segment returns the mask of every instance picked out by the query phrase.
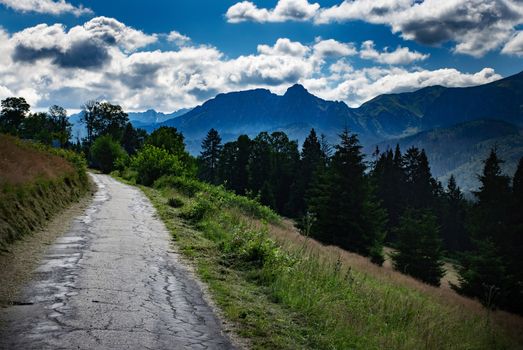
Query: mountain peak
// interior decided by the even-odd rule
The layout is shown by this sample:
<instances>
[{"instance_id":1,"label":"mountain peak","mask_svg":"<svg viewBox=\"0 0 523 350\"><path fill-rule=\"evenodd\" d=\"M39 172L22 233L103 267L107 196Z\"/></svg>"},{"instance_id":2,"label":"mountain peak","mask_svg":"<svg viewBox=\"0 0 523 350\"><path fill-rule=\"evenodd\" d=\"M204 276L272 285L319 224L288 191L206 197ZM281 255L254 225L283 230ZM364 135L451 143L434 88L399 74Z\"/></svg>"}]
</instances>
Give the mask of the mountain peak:
<instances>
[{"instance_id":1,"label":"mountain peak","mask_svg":"<svg viewBox=\"0 0 523 350\"><path fill-rule=\"evenodd\" d=\"M308 90L302 85L297 83L288 88L285 94L286 95L298 95L309 94Z\"/></svg>"}]
</instances>

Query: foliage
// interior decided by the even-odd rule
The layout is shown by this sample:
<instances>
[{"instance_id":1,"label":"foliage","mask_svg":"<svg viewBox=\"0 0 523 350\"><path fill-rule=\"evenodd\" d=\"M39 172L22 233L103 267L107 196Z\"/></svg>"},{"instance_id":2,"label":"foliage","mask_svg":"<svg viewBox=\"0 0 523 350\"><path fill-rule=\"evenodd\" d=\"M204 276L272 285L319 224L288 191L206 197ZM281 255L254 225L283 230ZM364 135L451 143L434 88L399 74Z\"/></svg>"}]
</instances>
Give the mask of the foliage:
<instances>
[{"instance_id":1,"label":"foliage","mask_svg":"<svg viewBox=\"0 0 523 350\"><path fill-rule=\"evenodd\" d=\"M29 105L23 97L10 97L1 101L1 105L2 109L0 112L0 132L8 133L14 135L18 135L19 133L20 127L24 119L28 114L30 109Z\"/></svg>"},{"instance_id":2,"label":"foliage","mask_svg":"<svg viewBox=\"0 0 523 350\"><path fill-rule=\"evenodd\" d=\"M430 211L422 211L408 210L400 219L400 223L397 229L398 242L396 245L397 251L392 256L394 267L397 270L417 278L426 283L438 286L440 285L440 281L444 274L443 263L443 255L436 218Z\"/></svg>"},{"instance_id":3,"label":"foliage","mask_svg":"<svg viewBox=\"0 0 523 350\"><path fill-rule=\"evenodd\" d=\"M461 267L458 267L460 284L453 287L463 294L477 298L491 307L496 306L523 314L523 278L521 256L523 249L521 203L519 184L521 180L521 168L518 169L512 182L516 187L511 189L510 178L502 173L500 166L502 160L498 158L496 150L492 149L489 156L484 162L484 168L480 177L481 187L475 194L477 201L473 207L469 225L473 242L473 249L461 256ZM485 290L497 290L495 298L485 298Z\"/></svg>"},{"instance_id":4,"label":"foliage","mask_svg":"<svg viewBox=\"0 0 523 350\"><path fill-rule=\"evenodd\" d=\"M430 295L389 279L383 279L349 266L332 256L332 250L310 250L290 239L282 246L271 239L273 227L248 218L232 203L225 205L222 199L217 199L214 191L225 192L222 188L205 184L201 187L210 190L185 199L191 206L206 209L200 220L191 219L191 223L201 231L195 231L179 221L187 212L187 206L177 209L166 206L166 199L182 193L168 183L184 184L185 178L157 180L157 190L145 189L172 233L183 255L195 262L198 273L209 285L215 299L227 318L240 326L236 329L240 335L248 338L254 349L379 349L383 348L406 349L492 349L510 347L510 341L493 326L485 327L484 319Z\"/></svg>"},{"instance_id":5,"label":"foliage","mask_svg":"<svg viewBox=\"0 0 523 350\"><path fill-rule=\"evenodd\" d=\"M175 155L180 159L184 160L189 157L185 149L184 136L175 128L162 126L151 133L146 140L146 144L161 148L165 150L169 153Z\"/></svg>"},{"instance_id":6,"label":"foliage","mask_svg":"<svg viewBox=\"0 0 523 350\"><path fill-rule=\"evenodd\" d=\"M83 105L82 116L82 122L85 124L87 132L87 143L90 145L98 137L104 135L109 135L116 140L121 140L125 128L128 122L128 116L119 105L114 105L108 102L88 101Z\"/></svg>"},{"instance_id":7,"label":"foliage","mask_svg":"<svg viewBox=\"0 0 523 350\"><path fill-rule=\"evenodd\" d=\"M93 161L98 165L100 169L103 173L108 174L116 168L118 160L126 157L125 150L121 147L119 143L114 140L111 135L105 135L97 138L91 147L91 153Z\"/></svg>"},{"instance_id":8,"label":"foliage","mask_svg":"<svg viewBox=\"0 0 523 350\"><path fill-rule=\"evenodd\" d=\"M132 124L128 122L125 127L123 131L121 142L124 149L130 155L134 155L143 145L147 137L147 132L142 129L138 129L134 128Z\"/></svg>"},{"instance_id":9,"label":"foliage","mask_svg":"<svg viewBox=\"0 0 523 350\"><path fill-rule=\"evenodd\" d=\"M212 128L209 131L206 137L202 142L202 150L199 157L199 178L204 181L211 183L216 184L218 180L218 165L221 152L223 147L221 143L221 138L219 134L216 130Z\"/></svg>"},{"instance_id":10,"label":"foliage","mask_svg":"<svg viewBox=\"0 0 523 350\"><path fill-rule=\"evenodd\" d=\"M51 145L54 140L58 141L60 147L65 147L69 145L69 140L71 136L71 125L67 117L67 113L65 109L59 106L54 105L50 107L48 112L29 113L30 105L21 97L11 97L2 101L2 110L0 113L0 132L4 132L19 136L24 139L29 139L49 145Z\"/></svg>"},{"instance_id":11,"label":"foliage","mask_svg":"<svg viewBox=\"0 0 523 350\"><path fill-rule=\"evenodd\" d=\"M148 144L146 144L138 153L131 158L131 167L137 171L137 182L144 185L152 185L159 177L166 175L183 175L185 171L183 164L177 156L168 152L167 150Z\"/></svg>"},{"instance_id":12,"label":"foliage","mask_svg":"<svg viewBox=\"0 0 523 350\"><path fill-rule=\"evenodd\" d=\"M376 263L381 264L383 260L381 249L385 233L384 227L385 219L385 212L380 208L379 203L375 200L370 182L365 173L366 166L363 162L363 155L356 135L350 135L346 129L340 136L341 140L340 145L336 145L336 151L331 160L329 167L310 200L310 209L316 216L317 220L313 228L313 236L326 243L332 243L349 250L354 251L366 256L370 256Z\"/></svg>"}]
</instances>

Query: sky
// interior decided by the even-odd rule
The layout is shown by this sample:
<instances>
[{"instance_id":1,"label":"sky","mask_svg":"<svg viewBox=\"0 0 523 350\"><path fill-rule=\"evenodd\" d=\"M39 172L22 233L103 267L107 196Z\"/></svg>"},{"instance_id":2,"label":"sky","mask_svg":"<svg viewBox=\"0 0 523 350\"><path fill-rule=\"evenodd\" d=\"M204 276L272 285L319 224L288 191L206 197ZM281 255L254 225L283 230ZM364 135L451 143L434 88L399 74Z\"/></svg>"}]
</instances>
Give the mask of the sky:
<instances>
[{"instance_id":1,"label":"sky","mask_svg":"<svg viewBox=\"0 0 523 350\"><path fill-rule=\"evenodd\" d=\"M35 110L44 110L55 103L75 112L89 99L105 100L121 105L128 111L140 111L152 108L164 112L193 107L220 93L264 87L280 95L296 82L302 84L312 93L325 99L343 101L354 108L380 94L410 91L433 85L456 87L483 84L523 71L523 0L253 0L249 1L201 0L89 0L0 0L0 99L10 96L24 96Z\"/></svg>"}]
</instances>

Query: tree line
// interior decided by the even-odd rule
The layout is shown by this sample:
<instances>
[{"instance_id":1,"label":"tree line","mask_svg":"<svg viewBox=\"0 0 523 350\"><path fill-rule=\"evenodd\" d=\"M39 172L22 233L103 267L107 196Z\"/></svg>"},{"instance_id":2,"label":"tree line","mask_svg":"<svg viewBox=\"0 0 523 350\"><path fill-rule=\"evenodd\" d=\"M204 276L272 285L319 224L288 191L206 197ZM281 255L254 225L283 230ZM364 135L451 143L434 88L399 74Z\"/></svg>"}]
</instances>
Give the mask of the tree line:
<instances>
[{"instance_id":1,"label":"tree line","mask_svg":"<svg viewBox=\"0 0 523 350\"><path fill-rule=\"evenodd\" d=\"M87 138L71 143L71 128L65 109L55 105L45 113L29 113L30 107L23 98L12 97L1 101L0 131L49 144L54 143L83 152L91 165L107 173L116 170L134 172L138 183L150 185L164 175L195 177L257 200L281 214L295 219L305 232L324 243L333 244L368 257L379 266L384 262L383 246L394 247L391 258L395 269L430 284L439 285L444 272L443 263L445 258L452 257L458 261L459 284L453 286L458 292L479 299L490 307L497 306L523 314L523 268L520 255L523 250L523 161L519 162L518 168L513 178L503 175L500 166L502 162L493 149L484 163L483 173L479 175L481 186L474 194L475 201L467 201L452 176L445 187L431 175L430 166L424 150L412 147L402 152L398 145L394 150L374 151L372 163L367 161L357 137L346 129L341 133L338 144L331 146L323 135L318 136L313 128L301 148L283 132L262 132L252 139L243 134L234 141L223 144L218 132L212 128L203 141L200 156L196 159L186 152L183 134L171 127L161 127L149 135L143 130L134 128L122 108L109 102L89 101L82 106L82 120L87 132Z\"/></svg>"},{"instance_id":2,"label":"tree line","mask_svg":"<svg viewBox=\"0 0 523 350\"><path fill-rule=\"evenodd\" d=\"M432 285L439 285L445 271L443 267L445 259L451 257L458 262L459 284L451 286L460 293L477 298L492 307L497 306L519 313L523 313L523 268L520 255L523 251L523 217L522 213L523 161L512 179L502 173L495 148L484 162L483 173L479 175L481 186L474 194L475 201L466 200L453 175L445 186L432 176L428 159L425 151L412 146L403 153L399 147L382 152L377 149L373 154L374 161L367 162L357 137L346 130L341 133L338 144L330 145L312 129L299 151L297 142L289 139L283 132L261 133L251 140L247 135L240 135L237 140L223 144L218 131L211 129L202 143L202 150L198 159L200 179L215 184L220 184L237 193L255 198L282 214L296 219L316 239L369 257L374 262L381 265L384 260L383 247L387 245L395 248L391 256L394 268Z\"/></svg>"}]
</instances>

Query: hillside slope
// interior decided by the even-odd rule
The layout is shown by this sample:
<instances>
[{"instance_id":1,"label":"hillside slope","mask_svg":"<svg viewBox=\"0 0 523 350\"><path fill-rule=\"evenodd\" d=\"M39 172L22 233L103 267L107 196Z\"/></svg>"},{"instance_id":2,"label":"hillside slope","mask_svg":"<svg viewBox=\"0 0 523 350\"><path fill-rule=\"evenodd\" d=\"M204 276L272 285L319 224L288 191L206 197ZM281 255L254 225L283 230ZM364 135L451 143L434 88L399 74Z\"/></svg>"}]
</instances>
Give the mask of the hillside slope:
<instances>
[{"instance_id":1,"label":"hillside slope","mask_svg":"<svg viewBox=\"0 0 523 350\"><path fill-rule=\"evenodd\" d=\"M403 151L413 146L426 150L433 175L445 183L452 173L456 178L458 184L464 191L469 192L478 189L479 183L476 175L482 173L483 163L492 148L496 148L499 157L504 160L502 168L506 174L513 176L519 160L523 155L523 129L509 123L498 120L475 120L444 128L439 128L418 133L407 137L385 141L377 145L382 150L395 147L398 143Z\"/></svg>"},{"instance_id":2,"label":"hillside slope","mask_svg":"<svg viewBox=\"0 0 523 350\"><path fill-rule=\"evenodd\" d=\"M268 209L249 199L227 192L222 188L183 178L167 177L157 181L155 188L141 187L157 208L159 216L163 219L181 253L195 264L197 272L208 285L216 303L223 311L226 318L235 324L237 333L251 342L251 348L260 349L496 349L518 349L523 343L520 332L523 322L518 316L498 311L489 313L477 302L458 295L448 287L432 287L392 270L372 264L368 259L333 246L325 246L299 233L290 221L277 217Z\"/></svg>"},{"instance_id":3,"label":"hillside slope","mask_svg":"<svg viewBox=\"0 0 523 350\"><path fill-rule=\"evenodd\" d=\"M0 134L0 250L5 250L10 243L24 235L29 234L40 227L51 217L84 194L88 188L88 181L85 164L82 158L72 152L63 150L46 148L40 145L22 141L14 137Z\"/></svg>"},{"instance_id":4,"label":"hillside slope","mask_svg":"<svg viewBox=\"0 0 523 350\"><path fill-rule=\"evenodd\" d=\"M427 87L414 92L382 95L375 98L365 103L357 109L363 123L377 128L376 132L384 138L442 127L446 127L467 121L483 119L493 119L500 120L523 127L523 72L520 73L491 83L478 86L461 88L447 88L440 86Z\"/></svg>"}]
</instances>

